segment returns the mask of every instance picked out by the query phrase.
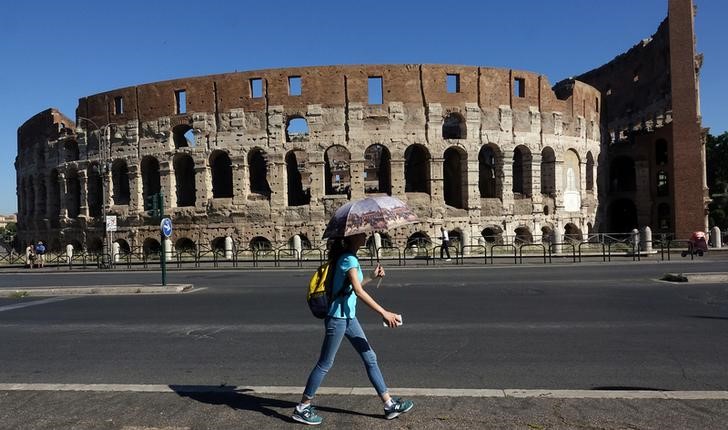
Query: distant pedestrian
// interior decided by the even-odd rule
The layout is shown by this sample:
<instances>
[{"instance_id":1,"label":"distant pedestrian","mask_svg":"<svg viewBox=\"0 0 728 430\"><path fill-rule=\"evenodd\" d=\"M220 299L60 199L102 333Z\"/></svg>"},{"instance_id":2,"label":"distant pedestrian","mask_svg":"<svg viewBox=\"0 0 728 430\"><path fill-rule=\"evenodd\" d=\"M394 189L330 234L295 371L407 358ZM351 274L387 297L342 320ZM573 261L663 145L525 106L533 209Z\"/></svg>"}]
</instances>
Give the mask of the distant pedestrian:
<instances>
[{"instance_id":1,"label":"distant pedestrian","mask_svg":"<svg viewBox=\"0 0 728 430\"><path fill-rule=\"evenodd\" d=\"M441 247L440 258L443 259L444 254L448 255L446 261L451 261L451 258L449 250L449 245L450 243L448 231L442 226L440 227L442 243Z\"/></svg>"},{"instance_id":2,"label":"distant pedestrian","mask_svg":"<svg viewBox=\"0 0 728 430\"><path fill-rule=\"evenodd\" d=\"M323 420L316 412L311 402L326 375L331 368L342 340L346 337L362 358L370 381L384 404L384 417L391 420L413 408L413 401L392 398L382 376L375 353L368 341L356 316L357 299L360 299L373 310L381 315L386 325L393 328L401 325L401 316L386 310L381 306L363 289L363 285L375 278L385 277L384 269L378 265L365 280L356 254L357 250L365 243L366 235L362 233L335 240L329 253L330 270L334 271L330 285L332 301L328 315L324 320L325 334L318 362L310 374L300 403L295 407L292 418L301 423L312 425L320 424ZM349 293L339 294L345 288Z\"/></svg>"},{"instance_id":3,"label":"distant pedestrian","mask_svg":"<svg viewBox=\"0 0 728 430\"><path fill-rule=\"evenodd\" d=\"M35 245L35 252L37 256L36 260L39 268L43 268L44 267L45 259L46 248L45 244L41 241L37 241L39 242Z\"/></svg>"},{"instance_id":4,"label":"distant pedestrian","mask_svg":"<svg viewBox=\"0 0 728 430\"><path fill-rule=\"evenodd\" d=\"M29 243L25 250L25 263L26 267L30 268L34 268L36 256L35 252L35 248L32 242L30 243Z\"/></svg>"}]
</instances>

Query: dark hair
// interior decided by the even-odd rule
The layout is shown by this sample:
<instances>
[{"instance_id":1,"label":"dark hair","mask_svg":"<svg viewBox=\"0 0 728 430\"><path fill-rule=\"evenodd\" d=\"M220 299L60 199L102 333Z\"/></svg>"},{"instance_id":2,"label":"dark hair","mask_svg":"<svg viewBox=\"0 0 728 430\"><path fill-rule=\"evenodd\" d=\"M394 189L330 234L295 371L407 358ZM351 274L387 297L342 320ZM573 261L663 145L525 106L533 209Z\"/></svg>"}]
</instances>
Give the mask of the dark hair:
<instances>
[{"instance_id":1,"label":"dark hair","mask_svg":"<svg viewBox=\"0 0 728 430\"><path fill-rule=\"evenodd\" d=\"M347 237L331 239L329 243L328 262L335 263L345 252L351 252L350 247L352 238L356 236L348 236Z\"/></svg>"}]
</instances>

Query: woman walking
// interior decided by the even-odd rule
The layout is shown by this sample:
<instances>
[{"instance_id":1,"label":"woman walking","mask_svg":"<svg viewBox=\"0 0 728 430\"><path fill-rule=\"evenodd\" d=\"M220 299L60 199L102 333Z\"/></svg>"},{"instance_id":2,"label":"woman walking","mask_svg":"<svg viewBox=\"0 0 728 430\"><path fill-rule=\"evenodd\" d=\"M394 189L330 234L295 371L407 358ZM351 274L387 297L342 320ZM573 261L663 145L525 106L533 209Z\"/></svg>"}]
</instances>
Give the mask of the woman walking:
<instances>
[{"instance_id":1,"label":"woman walking","mask_svg":"<svg viewBox=\"0 0 728 430\"><path fill-rule=\"evenodd\" d=\"M370 381L384 404L384 417L391 420L413 408L413 401L392 398L385 383L377 362L377 358L366 337L356 317L356 307L358 298L376 312L380 314L388 327L396 328L402 322L398 315L383 308L363 289L363 285L374 278L386 276L384 270L379 264L368 277L364 278L356 253L365 242L366 235L362 233L340 239L336 239L329 252L330 270L334 270L331 287L333 299L327 316L324 321L326 330L319 360L310 374L300 403L295 407L292 418L304 424L315 425L322 423L322 419L316 412L311 402L327 373L332 366L343 337L347 338L362 358Z\"/></svg>"}]
</instances>

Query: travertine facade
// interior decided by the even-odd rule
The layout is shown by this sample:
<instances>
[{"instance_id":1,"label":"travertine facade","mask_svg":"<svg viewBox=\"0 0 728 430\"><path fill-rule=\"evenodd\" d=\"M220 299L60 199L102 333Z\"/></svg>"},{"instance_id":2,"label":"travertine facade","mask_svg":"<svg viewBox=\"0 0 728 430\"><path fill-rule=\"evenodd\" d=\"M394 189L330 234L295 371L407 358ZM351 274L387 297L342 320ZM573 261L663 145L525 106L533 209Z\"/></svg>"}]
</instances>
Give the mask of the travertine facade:
<instances>
[{"instance_id":1,"label":"travertine facade","mask_svg":"<svg viewBox=\"0 0 728 430\"><path fill-rule=\"evenodd\" d=\"M119 89L79 99L75 122L53 109L39 113L20 127L18 134L17 180L20 242L43 237L56 249L67 243L92 250L101 248L103 214L117 215L119 229L114 238L126 247L158 247L158 226L145 210L146 198L160 191L165 195L165 212L175 220L175 246L221 247L225 237L232 237L238 248L287 243L296 234L312 244L318 241L329 217L344 201L382 193L397 196L412 206L423 222L389 233L393 245L404 246L408 241L435 238L441 224L450 230L453 238L467 244L508 236L536 242L568 235L578 238L592 231L626 231L647 226L683 237L688 231L705 229L705 168L700 125L692 1L669 0L669 17L654 36L602 67L551 87L545 76L516 70L446 65L373 65L291 68L233 73L160 82Z\"/></svg>"}]
</instances>

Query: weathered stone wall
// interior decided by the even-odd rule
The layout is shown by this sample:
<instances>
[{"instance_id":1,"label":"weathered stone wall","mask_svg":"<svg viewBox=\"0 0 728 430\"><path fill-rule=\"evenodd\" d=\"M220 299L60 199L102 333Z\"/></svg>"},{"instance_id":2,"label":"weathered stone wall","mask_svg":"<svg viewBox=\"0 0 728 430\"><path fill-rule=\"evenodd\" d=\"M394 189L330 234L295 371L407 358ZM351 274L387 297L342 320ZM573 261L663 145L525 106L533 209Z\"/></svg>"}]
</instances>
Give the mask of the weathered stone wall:
<instances>
[{"instance_id":1,"label":"weathered stone wall","mask_svg":"<svg viewBox=\"0 0 728 430\"><path fill-rule=\"evenodd\" d=\"M597 186L586 187L586 158L600 159L600 92L579 81L563 82L553 91L544 76L516 70L444 65L370 65L293 68L244 72L167 81L114 90L80 99L76 113L80 132L45 136L30 120L19 129L18 201L26 201L45 183L46 197L35 212L20 204L21 235L24 239L45 238L53 245L74 242L79 246L97 247L102 234L101 217L91 215L96 184L105 184L106 213L118 215L119 230L115 237L140 247L146 239L158 239L158 225L144 212L145 167L152 158L159 164L159 184L165 196L165 210L175 221L175 242L186 237L205 247L218 237L231 236L242 249L258 236L282 244L298 233L318 242L329 216L348 199L365 197L366 154L371 145L383 145L388 155L391 194L411 204L423 222L389 233L400 247L417 231L435 239L442 224L469 243L477 243L484 228L493 227L511 236L518 227L526 227L538 241L543 227L562 229L570 222L586 233L595 222ZM573 151L579 158L578 186L582 204L578 211L565 212L562 165L566 151ZM116 205L114 173L108 171L99 176L94 167L108 158L110 164L124 162L128 169L129 203ZM214 197L212 159L222 152L230 159L232 197ZM483 198L480 187L482 162L479 157L484 146L493 148L498 197ZM285 157L298 153L303 189L311 195L309 204L289 205L291 173ZM327 193L327 163L348 163L348 195ZM555 182L553 195L541 195L541 154L547 146L556 154L552 174L544 176ZM524 175L528 191L514 196L513 164L515 148L527 154ZM409 150L424 148L425 178L407 178ZM368 77L382 77L382 104L368 103ZM309 133L292 137L286 133L290 119L305 118ZM348 161L327 160L327 150L337 145L346 149ZM301 95L289 95L288 77L300 77ZM447 74L459 77L459 92L448 92ZM251 79L261 79L262 97L252 97ZM263 191L254 158L259 154L264 161ZM181 206L177 203L182 192L194 194L193 204ZM178 159L191 158L193 169L180 173ZM408 182L424 179L427 188L410 192ZM194 144L180 146L181 130L189 131ZM187 101L179 114L175 93L183 90ZM454 117L459 136L442 135ZM445 170L457 172L458 186L444 176ZM180 190L193 174L195 189ZM78 215L71 216L67 206L75 206L78 199ZM446 195L454 196L454 205L445 204ZM56 119L48 129L69 121ZM40 145L45 156L38 158L36 149ZM517 79L523 92L514 94ZM109 157L102 153L109 141ZM68 194L78 186L77 198Z\"/></svg>"}]
</instances>

